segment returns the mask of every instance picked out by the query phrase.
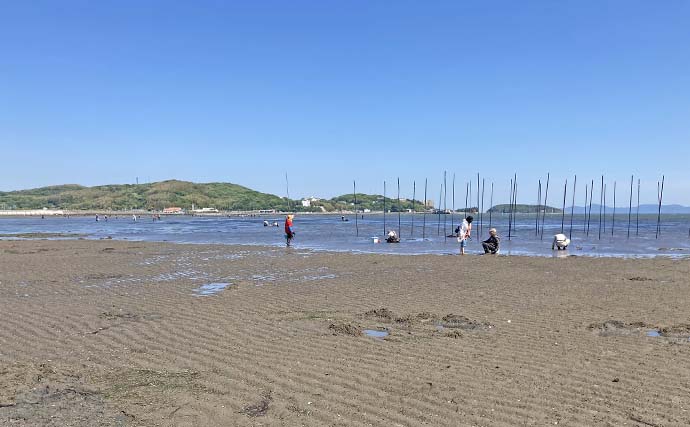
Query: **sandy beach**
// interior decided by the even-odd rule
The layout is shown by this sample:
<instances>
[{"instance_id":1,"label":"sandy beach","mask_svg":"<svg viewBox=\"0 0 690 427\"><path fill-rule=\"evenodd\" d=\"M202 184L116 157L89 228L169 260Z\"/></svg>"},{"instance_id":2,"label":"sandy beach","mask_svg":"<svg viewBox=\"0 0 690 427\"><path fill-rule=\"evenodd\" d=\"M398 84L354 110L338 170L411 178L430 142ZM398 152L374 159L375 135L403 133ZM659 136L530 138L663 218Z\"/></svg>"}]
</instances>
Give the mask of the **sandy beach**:
<instances>
[{"instance_id":1,"label":"sandy beach","mask_svg":"<svg viewBox=\"0 0 690 427\"><path fill-rule=\"evenodd\" d=\"M0 425L15 426L473 426L555 425L580 426L690 426L690 259L547 258L495 256L403 256L313 252L300 249L79 240L35 241L0 241ZM364 330L389 333L384 337L369 337Z\"/></svg>"}]
</instances>

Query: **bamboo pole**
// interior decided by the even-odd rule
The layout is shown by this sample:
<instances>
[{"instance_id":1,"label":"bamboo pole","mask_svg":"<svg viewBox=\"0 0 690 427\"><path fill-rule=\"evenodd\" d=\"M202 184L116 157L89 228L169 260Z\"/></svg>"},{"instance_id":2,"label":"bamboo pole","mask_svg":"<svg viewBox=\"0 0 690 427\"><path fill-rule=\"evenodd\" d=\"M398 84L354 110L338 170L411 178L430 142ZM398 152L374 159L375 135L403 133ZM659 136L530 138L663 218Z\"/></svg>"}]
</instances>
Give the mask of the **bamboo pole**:
<instances>
[{"instance_id":1,"label":"bamboo pole","mask_svg":"<svg viewBox=\"0 0 690 427\"><path fill-rule=\"evenodd\" d=\"M573 221L574 210L575 200L576 185L577 181L577 177L575 174L574 179L573 188L572 201L571 208L570 227L569 238L572 239Z\"/></svg>"},{"instance_id":2,"label":"bamboo pole","mask_svg":"<svg viewBox=\"0 0 690 427\"><path fill-rule=\"evenodd\" d=\"M451 230L454 235L454 222L453 217L455 210L455 173L453 174L452 185L452 200L451 221Z\"/></svg>"},{"instance_id":3,"label":"bamboo pole","mask_svg":"<svg viewBox=\"0 0 690 427\"><path fill-rule=\"evenodd\" d=\"M566 178L564 188L564 192L562 208L562 216L561 233L565 232L564 231L564 221L565 211L565 207L567 192L567 180Z\"/></svg>"},{"instance_id":4,"label":"bamboo pole","mask_svg":"<svg viewBox=\"0 0 690 427\"><path fill-rule=\"evenodd\" d=\"M353 186L354 206L355 218L356 232L356 236L358 236L358 214L357 207L356 188L356 181L353 180Z\"/></svg>"},{"instance_id":5,"label":"bamboo pole","mask_svg":"<svg viewBox=\"0 0 690 427\"><path fill-rule=\"evenodd\" d=\"M483 230L483 220L484 204L485 184L485 178L482 178L482 192L481 199L480 218L480 227L482 232ZM481 233L479 236L481 237Z\"/></svg>"},{"instance_id":6,"label":"bamboo pole","mask_svg":"<svg viewBox=\"0 0 690 427\"><path fill-rule=\"evenodd\" d=\"M541 179L539 179L538 182L537 202L537 206L535 220L535 236L538 236L539 232L539 219L540 215L541 195L542 190L541 185Z\"/></svg>"},{"instance_id":7,"label":"bamboo pole","mask_svg":"<svg viewBox=\"0 0 690 427\"><path fill-rule=\"evenodd\" d=\"M637 198L636 219L636 236L639 236L639 218L640 198L640 185L641 183L639 178L638 177L637 188Z\"/></svg>"},{"instance_id":8,"label":"bamboo pole","mask_svg":"<svg viewBox=\"0 0 690 427\"><path fill-rule=\"evenodd\" d=\"M402 238L401 229L401 211L400 190L400 180L398 176L397 181L397 188L398 216L398 238Z\"/></svg>"},{"instance_id":9,"label":"bamboo pole","mask_svg":"<svg viewBox=\"0 0 690 427\"><path fill-rule=\"evenodd\" d=\"M384 179L383 186L383 233L384 237L387 233L386 228L386 182Z\"/></svg>"},{"instance_id":10,"label":"bamboo pole","mask_svg":"<svg viewBox=\"0 0 690 427\"><path fill-rule=\"evenodd\" d=\"M515 187L515 189L513 192L513 232L517 231L517 174L515 174L515 178L513 181L513 187Z\"/></svg>"},{"instance_id":11,"label":"bamboo pole","mask_svg":"<svg viewBox=\"0 0 690 427\"><path fill-rule=\"evenodd\" d=\"M470 180L470 205L468 209L468 214L472 213L472 180Z\"/></svg>"},{"instance_id":12,"label":"bamboo pole","mask_svg":"<svg viewBox=\"0 0 690 427\"><path fill-rule=\"evenodd\" d=\"M411 237L415 236L414 235L414 220L416 212L415 204L416 190L416 181L413 180L413 190L412 207L411 228Z\"/></svg>"},{"instance_id":13,"label":"bamboo pole","mask_svg":"<svg viewBox=\"0 0 690 427\"><path fill-rule=\"evenodd\" d=\"M443 189L444 193L443 198L444 212L443 219L444 241L446 241L448 233L447 232L447 214L446 216L447 208L447 171L444 171L443 185Z\"/></svg>"},{"instance_id":14,"label":"bamboo pole","mask_svg":"<svg viewBox=\"0 0 690 427\"><path fill-rule=\"evenodd\" d=\"M586 232L587 218L587 212L588 192L588 185L586 182L585 189L585 201L583 207L584 216L583 217L583 234L587 233Z\"/></svg>"},{"instance_id":15,"label":"bamboo pole","mask_svg":"<svg viewBox=\"0 0 690 427\"><path fill-rule=\"evenodd\" d=\"M466 183L466 193L465 204L465 208L463 214L463 218L464 220L467 216L468 204L468 199L470 183Z\"/></svg>"},{"instance_id":16,"label":"bamboo pole","mask_svg":"<svg viewBox=\"0 0 690 427\"><path fill-rule=\"evenodd\" d=\"M443 184L440 184L439 199L438 207L437 212L437 236L440 235L441 214L442 199L443 189Z\"/></svg>"},{"instance_id":17,"label":"bamboo pole","mask_svg":"<svg viewBox=\"0 0 690 427\"><path fill-rule=\"evenodd\" d=\"M614 180L613 200L613 205L612 222L612 226L611 233L612 237L614 235L615 223L616 202L616 181Z\"/></svg>"},{"instance_id":18,"label":"bamboo pole","mask_svg":"<svg viewBox=\"0 0 690 427\"><path fill-rule=\"evenodd\" d=\"M604 184L604 214L603 218L604 220L604 224L602 225L604 228L604 233L606 233L606 184Z\"/></svg>"},{"instance_id":19,"label":"bamboo pole","mask_svg":"<svg viewBox=\"0 0 690 427\"><path fill-rule=\"evenodd\" d=\"M545 223L545 218L547 206L548 194L550 178L550 173L547 173L547 179L545 191L544 204L544 209L542 217L542 225L541 230L540 239L543 240L544 229Z\"/></svg>"},{"instance_id":20,"label":"bamboo pole","mask_svg":"<svg viewBox=\"0 0 690 427\"><path fill-rule=\"evenodd\" d=\"M628 220L627 235L628 240L630 236L631 223L632 203L633 191L633 187L634 175L631 175L630 187L629 208Z\"/></svg>"},{"instance_id":21,"label":"bamboo pole","mask_svg":"<svg viewBox=\"0 0 690 427\"><path fill-rule=\"evenodd\" d=\"M476 235L481 236L481 231L482 227L481 222L480 201L480 175L481 174L477 173L477 211L478 209L477 215L479 220L477 226L478 224L478 229Z\"/></svg>"},{"instance_id":22,"label":"bamboo pole","mask_svg":"<svg viewBox=\"0 0 690 427\"><path fill-rule=\"evenodd\" d=\"M591 181L590 190L589 207L589 211L587 217L587 238L589 235L591 219L592 204L593 198L593 192L594 180L592 179Z\"/></svg>"},{"instance_id":23,"label":"bamboo pole","mask_svg":"<svg viewBox=\"0 0 690 427\"><path fill-rule=\"evenodd\" d=\"M423 239L425 239L425 235L426 217L427 207L428 209L427 200L427 178L425 178L424 195L424 200L423 221Z\"/></svg>"},{"instance_id":24,"label":"bamboo pole","mask_svg":"<svg viewBox=\"0 0 690 427\"><path fill-rule=\"evenodd\" d=\"M512 212L513 190L514 186L513 184L513 180L511 177L510 184L509 206L508 228L508 240L511 240L512 222Z\"/></svg>"},{"instance_id":25,"label":"bamboo pole","mask_svg":"<svg viewBox=\"0 0 690 427\"><path fill-rule=\"evenodd\" d=\"M515 174L515 178L513 181L513 187L515 187L515 189L513 192L513 233L518 230L517 229L517 178L517 174Z\"/></svg>"},{"instance_id":26,"label":"bamboo pole","mask_svg":"<svg viewBox=\"0 0 690 427\"><path fill-rule=\"evenodd\" d=\"M661 230L660 228L661 214L662 200L663 200L664 182L665 178L662 174L661 189L659 194L658 203L658 210L657 223L657 227L656 237L657 239L659 235Z\"/></svg>"},{"instance_id":27,"label":"bamboo pole","mask_svg":"<svg viewBox=\"0 0 690 427\"><path fill-rule=\"evenodd\" d=\"M490 206L489 213L489 228L493 227L492 226L492 218L493 202L493 198L494 184L492 181L491 186Z\"/></svg>"},{"instance_id":28,"label":"bamboo pole","mask_svg":"<svg viewBox=\"0 0 690 427\"><path fill-rule=\"evenodd\" d=\"M603 176L602 174L601 181L600 201L599 218L599 223L598 238L600 241L601 237L602 215L603 201L604 193L604 189Z\"/></svg>"}]
</instances>

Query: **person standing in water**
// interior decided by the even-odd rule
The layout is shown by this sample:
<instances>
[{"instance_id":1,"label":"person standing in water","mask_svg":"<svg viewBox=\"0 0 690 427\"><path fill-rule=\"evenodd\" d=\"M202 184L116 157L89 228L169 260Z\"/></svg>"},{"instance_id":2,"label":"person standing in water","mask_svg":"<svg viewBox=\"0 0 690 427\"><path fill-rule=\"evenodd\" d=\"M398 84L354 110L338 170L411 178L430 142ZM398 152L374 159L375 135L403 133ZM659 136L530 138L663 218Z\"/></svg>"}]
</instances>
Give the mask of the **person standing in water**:
<instances>
[{"instance_id":1,"label":"person standing in water","mask_svg":"<svg viewBox=\"0 0 690 427\"><path fill-rule=\"evenodd\" d=\"M467 216L463 221L460 228L457 239L460 244L460 254L465 256L465 248L469 239L471 238L471 230L472 226L471 225L473 221L473 216Z\"/></svg>"},{"instance_id":2,"label":"person standing in water","mask_svg":"<svg viewBox=\"0 0 690 427\"><path fill-rule=\"evenodd\" d=\"M291 246L291 242L294 237L295 233L293 229L293 221L294 215L291 214L286 216L285 225L284 227L286 239L286 243L288 247Z\"/></svg>"}]
</instances>

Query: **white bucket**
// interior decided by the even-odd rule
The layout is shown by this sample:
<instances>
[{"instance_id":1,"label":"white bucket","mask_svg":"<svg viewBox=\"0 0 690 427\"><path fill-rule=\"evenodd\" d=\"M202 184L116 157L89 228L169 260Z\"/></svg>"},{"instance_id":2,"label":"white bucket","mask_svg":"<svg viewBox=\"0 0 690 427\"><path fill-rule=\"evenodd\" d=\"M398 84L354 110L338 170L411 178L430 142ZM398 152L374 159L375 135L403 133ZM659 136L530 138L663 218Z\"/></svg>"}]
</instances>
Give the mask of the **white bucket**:
<instances>
[{"instance_id":1,"label":"white bucket","mask_svg":"<svg viewBox=\"0 0 690 427\"><path fill-rule=\"evenodd\" d=\"M372 237L373 243L378 244L376 243L380 243L380 241L378 237Z\"/></svg>"}]
</instances>

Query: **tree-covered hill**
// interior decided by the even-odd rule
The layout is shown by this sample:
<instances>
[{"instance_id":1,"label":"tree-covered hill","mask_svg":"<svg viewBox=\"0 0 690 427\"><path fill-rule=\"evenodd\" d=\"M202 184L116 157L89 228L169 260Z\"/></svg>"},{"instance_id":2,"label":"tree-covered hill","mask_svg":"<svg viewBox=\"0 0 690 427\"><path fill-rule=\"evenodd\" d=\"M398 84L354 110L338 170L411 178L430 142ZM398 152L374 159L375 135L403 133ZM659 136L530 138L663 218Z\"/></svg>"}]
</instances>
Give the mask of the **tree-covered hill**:
<instances>
[{"instance_id":1,"label":"tree-covered hill","mask_svg":"<svg viewBox=\"0 0 690 427\"><path fill-rule=\"evenodd\" d=\"M288 206L287 199L269 194L261 193L239 185L228 183L196 183L174 180L167 181L145 184L108 185L91 187L85 187L77 185L64 185L9 192L0 192L0 209L39 209L43 208L75 210L90 209L118 210L139 209L149 209L160 210L166 207L176 206L189 210L193 205L198 208L205 207L234 210L257 209L273 209L286 210Z\"/></svg>"}]
</instances>

